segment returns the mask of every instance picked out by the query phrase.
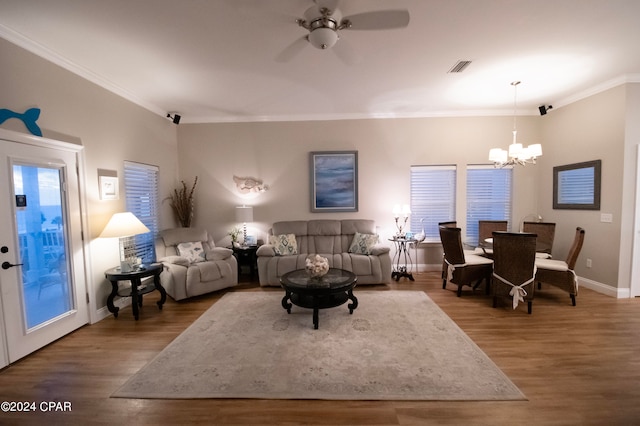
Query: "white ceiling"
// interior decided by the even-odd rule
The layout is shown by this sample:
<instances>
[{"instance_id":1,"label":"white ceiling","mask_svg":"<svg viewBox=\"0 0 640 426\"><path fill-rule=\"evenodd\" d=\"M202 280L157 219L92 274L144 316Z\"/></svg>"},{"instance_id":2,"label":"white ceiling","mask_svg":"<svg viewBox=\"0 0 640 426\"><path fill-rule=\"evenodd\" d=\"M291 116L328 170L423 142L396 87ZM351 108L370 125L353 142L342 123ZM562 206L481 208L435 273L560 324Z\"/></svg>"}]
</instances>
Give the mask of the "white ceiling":
<instances>
[{"instance_id":1,"label":"white ceiling","mask_svg":"<svg viewBox=\"0 0 640 426\"><path fill-rule=\"evenodd\" d=\"M341 38L332 50L319 50L305 43L295 45L303 48L289 60L282 60L306 31L294 22L314 3L309 0L0 0L0 36L56 63L159 114L178 112L184 122L215 122L480 115L513 114L514 100L513 80L521 80L517 95L518 113L537 113L537 106L552 104L555 108L624 82L640 82L640 0L340 0L340 8L344 15L389 9L408 9L411 18L407 29L368 31L342 30ZM464 72L450 75L447 71L459 60L474 61Z\"/></svg>"}]
</instances>

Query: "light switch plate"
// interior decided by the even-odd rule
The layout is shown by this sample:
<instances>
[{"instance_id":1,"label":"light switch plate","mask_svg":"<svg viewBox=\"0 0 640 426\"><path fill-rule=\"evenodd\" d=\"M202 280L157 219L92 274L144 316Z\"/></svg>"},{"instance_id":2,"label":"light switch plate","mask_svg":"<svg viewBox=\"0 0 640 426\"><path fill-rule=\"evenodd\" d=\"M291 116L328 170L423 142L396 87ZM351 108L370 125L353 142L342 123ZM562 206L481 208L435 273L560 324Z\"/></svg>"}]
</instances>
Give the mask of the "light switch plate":
<instances>
[{"instance_id":1,"label":"light switch plate","mask_svg":"<svg viewBox=\"0 0 640 426\"><path fill-rule=\"evenodd\" d=\"M601 222L608 223L612 223L613 218L611 213L601 213Z\"/></svg>"}]
</instances>

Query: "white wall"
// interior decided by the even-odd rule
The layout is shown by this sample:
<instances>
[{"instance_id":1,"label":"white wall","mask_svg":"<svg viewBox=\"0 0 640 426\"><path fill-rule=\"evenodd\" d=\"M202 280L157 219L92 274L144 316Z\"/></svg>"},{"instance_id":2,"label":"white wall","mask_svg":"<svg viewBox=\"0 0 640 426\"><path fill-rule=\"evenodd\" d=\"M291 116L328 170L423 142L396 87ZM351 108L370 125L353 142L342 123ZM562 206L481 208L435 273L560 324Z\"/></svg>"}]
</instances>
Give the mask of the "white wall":
<instances>
[{"instance_id":1,"label":"white wall","mask_svg":"<svg viewBox=\"0 0 640 426\"><path fill-rule=\"evenodd\" d=\"M625 283L630 283L630 297L640 296L640 197L639 188L640 176L638 163L640 142L640 97L640 84L628 84L626 88L626 105L624 161L623 193L621 227L621 238L619 272L618 281L621 287L626 287Z\"/></svg>"},{"instance_id":2,"label":"white wall","mask_svg":"<svg viewBox=\"0 0 640 426\"><path fill-rule=\"evenodd\" d=\"M511 140L512 117L466 117L462 118L441 118L258 123L206 124L181 125L178 134L181 175L190 181L197 174L201 179L195 223L210 228L218 242L226 244L226 233L234 224L234 206L244 203L255 206L253 230L264 235L273 221L297 219L357 217L375 219L383 235L393 234L394 226L390 211L393 204L409 202L409 166L421 164L456 164L459 170L458 181L457 219L460 226L465 227L464 169L467 164L486 163L488 148L496 146L507 147ZM554 251L557 258L565 258L578 225L586 229L585 243L576 269L583 282L595 289L613 295L630 286L631 236L621 238L621 228L633 229L633 205L635 190L635 143L628 141L639 133L632 117L627 114L629 92L635 98L630 104L637 105L640 101L637 86L628 83L549 112L546 116L518 117L518 139L525 144L542 142L544 154L536 166L516 167L512 228L517 230L522 219L528 214L539 213L545 220L558 223ZM309 151L354 150L359 151L360 208L358 213L326 214L309 213ZM556 210L552 209L552 186L553 166L601 159L603 164L601 211ZM256 198L243 200L235 190L232 175L257 177L272 187L270 191ZM436 249L419 252L419 263L437 266L440 253ZM600 222L600 213L613 214L613 223ZM592 259L593 267L586 268L586 258ZM628 193L623 204L623 192Z\"/></svg>"},{"instance_id":3,"label":"white wall","mask_svg":"<svg viewBox=\"0 0 640 426\"><path fill-rule=\"evenodd\" d=\"M1 107L21 112L33 106L41 109L39 124L45 137L83 144L85 148L87 214L90 234L87 238L90 254L88 269L90 274L88 285L92 293L92 319L97 320L97 310L104 307L111 287L104 277L105 270L118 264L118 254L117 241L113 239L105 240L97 238L112 214L124 210L125 202L123 197L116 201L99 201L97 169L117 170L122 193L123 161L128 160L158 165L160 169L160 187L163 194L168 194L170 189L174 187L177 177L177 153L176 128L170 121L135 105L91 83L0 38L0 54L3 77L0 81ZM1 127L28 133L20 121L8 120ZM167 227L172 223L169 207L164 204L161 227ZM7 184L6 176L0 179L0 184Z\"/></svg>"},{"instance_id":4,"label":"white wall","mask_svg":"<svg viewBox=\"0 0 640 426\"><path fill-rule=\"evenodd\" d=\"M545 154L539 162L540 187L539 192L541 211L545 219L557 223L556 243L553 251L563 258L568 252L576 227L581 225L585 230L585 242L575 269L579 276L610 287L628 286L628 282L618 284L619 262L621 254L621 233L623 181L625 149L625 85L614 88L550 112L542 118L542 125ZM553 166L589 161L602 159L601 211L552 210ZM613 214L613 223L604 223L600 221L601 212ZM586 258L592 259L592 268L586 268Z\"/></svg>"},{"instance_id":5,"label":"white wall","mask_svg":"<svg viewBox=\"0 0 640 426\"><path fill-rule=\"evenodd\" d=\"M111 215L124 209L124 201L99 201L96 169L113 169L122 177L124 159L159 165L161 197L168 195L178 182L178 159L181 179L189 181L199 175L195 224L208 227L224 246L228 230L234 225L234 207L243 203L255 206L255 230L265 234L273 220L356 217L375 219L386 235L393 233L392 205L409 201L409 166L420 164L456 164L459 168L457 219L464 228L464 167L470 163L486 163L488 149L497 146L506 148L511 141L512 117L439 118L219 124L182 124L178 127L166 120L13 45L0 38L0 57L3 63L2 106L19 112L35 105L43 110L39 123L47 137L79 143L85 146L87 199L90 236L89 286L97 309L104 307L109 288L102 272L117 263L116 242L96 238ZM547 116L518 117L518 140L526 144L542 142L544 153L538 165L515 169L514 226L527 214L538 213L559 225L555 251L563 255L570 244L568 236L577 224L587 228L587 237L578 268L580 277L613 287L630 287L631 239L627 234L633 227L632 209L635 197L635 160L629 157L637 147L639 130L634 113L640 103L639 86L627 84L564 107L552 110ZM312 214L309 209L308 152L324 150L355 150L359 151L360 212L341 214ZM599 223L599 212L554 211L551 207L552 166L598 158L603 160L603 212L614 214L613 224ZM235 189L233 175L257 177L272 187L258 198L242 199ZM161 228L174 226L169 205L162 203ZM421 253L420 263L437 264L438 255ZM20 123L10 120L1 126L27 133ZM586 257L593 258L593 268L584 268Z\"/></svg>"},{"instance_id":6,"label":"white wall","mask_svg":"<svg viewBox=\"0 0 640 426\"><path fill-rule=\"evenodd\" d=\"M512 138L513 117L476 117L472 118L442 118L365 120L216 124L180 124L178 133L181 176L189 183L196 175L200 178L194 223L209 228L220 245L229 243L225 240L228 230L234 226L234 207L244 203L254 206L254 229L264 235L274 221L319 218L366 218L375 220L383 236L390 236L395 229L391 210L394 204L410 202L409 173L411 165L442 164L455 164L459 167L457 214L460 227L465 227L465 168L467 164L487 163L489 148L496 146L507 148ZM359 213L311 213L309 195L309 151L357 150L359 155ZM536 212L535 166L515 169L514 219L517 223L525 215ZM237 193L232 179L234 175L260 178L272 189L256 198L245 200ZM527 144L539 140L538 126L539 116L518 118L519 138ZM420 253L419 263L441 266L441 252L424 259L425 253Z\"/></svg>"}]
</instances>

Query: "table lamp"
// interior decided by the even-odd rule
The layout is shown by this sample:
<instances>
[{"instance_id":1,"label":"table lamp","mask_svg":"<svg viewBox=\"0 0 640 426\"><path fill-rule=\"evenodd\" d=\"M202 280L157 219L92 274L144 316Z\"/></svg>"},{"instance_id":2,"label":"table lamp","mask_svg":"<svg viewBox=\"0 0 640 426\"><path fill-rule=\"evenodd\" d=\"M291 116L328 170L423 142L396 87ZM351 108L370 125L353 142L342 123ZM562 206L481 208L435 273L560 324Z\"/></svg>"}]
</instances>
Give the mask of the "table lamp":
<instances>
[{"instance_id":1,"label":"table lamp","mask_svg":"<svg viewBox=\"0 0 640 426\"><path fill-rule=\"evenodd\" d=\"M411 213L410 206L405 204L406 205L401 206L398 204L394 206L392 211L394 215L397 230L396 237L404 237L405 235L404 227L407 225L408 218ZM402 223L400 221L400 216L402 215L404 219Z\"/></svg>"},{"instance_id":2,"label":"table lamp","mask_svg":"<svg viewBox=\"0 0 640 426\"><path fill-rule=\"evenodd\" d=\"M109 221L100 235L99 238L119 238L119 253L121 269L122 272L131 272L136 262L135 244L134 237L136 235L151 232L132 212L123 212L114 214Z\"/></svg>"},{"instance_id":3,"label":"table lamp","mask_svg":"<svg viewBox=\"0 0 640 426\"><path fill-rule=\"evenodd\" d=\"M242 223L243 223L243 245L246 245L247 237L247 231L246 226L247 222L253 222L253 207L249 206L243 206L245 205L236 207L236 221Z\"/></svg>"}]
</instances>

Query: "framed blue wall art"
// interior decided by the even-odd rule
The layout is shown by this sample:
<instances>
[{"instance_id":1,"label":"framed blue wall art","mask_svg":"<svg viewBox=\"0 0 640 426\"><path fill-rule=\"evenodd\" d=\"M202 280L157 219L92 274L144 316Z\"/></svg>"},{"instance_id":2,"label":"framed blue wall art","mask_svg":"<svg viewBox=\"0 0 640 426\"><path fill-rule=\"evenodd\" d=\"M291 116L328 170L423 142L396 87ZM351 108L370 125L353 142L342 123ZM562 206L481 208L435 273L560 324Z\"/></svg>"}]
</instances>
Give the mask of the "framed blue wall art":
<instances>
[{"instance_id":1,"label":"framed blue wall art","mask_svg":"<svg viewBox=\"0 0 640 426\"><path fill-rule=\"evenodd\" d=\"M358 156L357 151L323 151L321 152L310 152L310 178L311 212L358 212Z\"/></svg>"}]
</instances>

